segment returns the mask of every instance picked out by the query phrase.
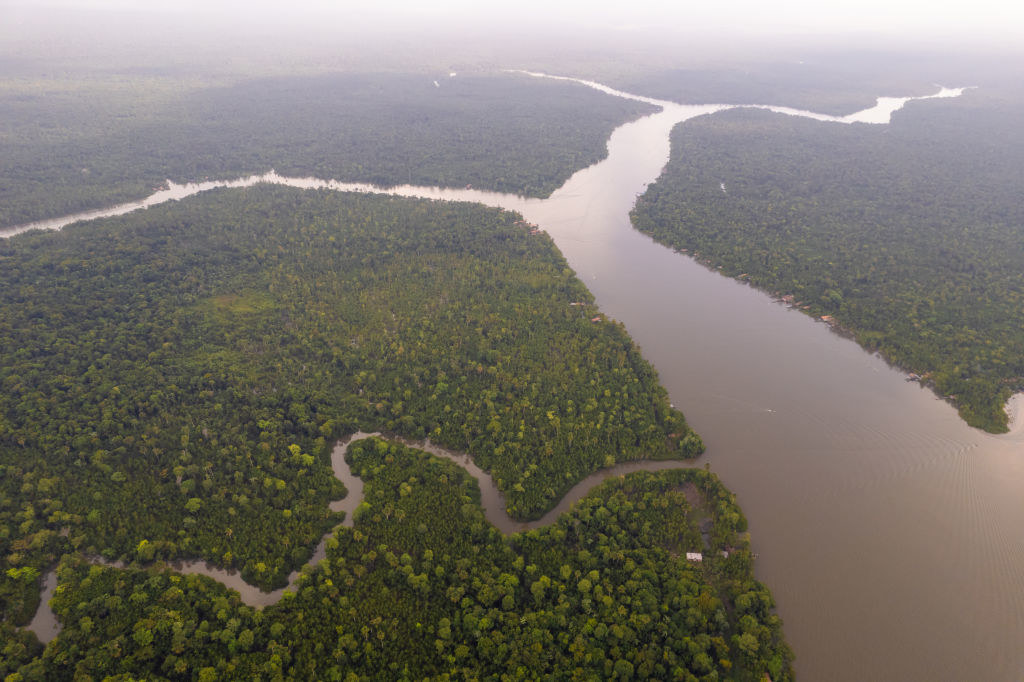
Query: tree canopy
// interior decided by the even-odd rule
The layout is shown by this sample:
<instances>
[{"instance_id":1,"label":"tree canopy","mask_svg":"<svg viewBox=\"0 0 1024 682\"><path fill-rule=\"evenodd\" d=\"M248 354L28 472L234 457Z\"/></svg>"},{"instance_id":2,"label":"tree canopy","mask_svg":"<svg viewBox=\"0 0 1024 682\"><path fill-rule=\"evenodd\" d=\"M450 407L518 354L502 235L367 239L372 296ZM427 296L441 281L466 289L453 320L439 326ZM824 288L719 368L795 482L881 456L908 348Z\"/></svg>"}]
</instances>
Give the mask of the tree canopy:
<instances>
[{"instance_id":1,"label":"tree canopy","mask_svg":"<svg viewBox=\"0 0 1024 682\"><path fill-rule=\"evenodd\" d=\"M954 402L967 423L994 432L1006 430L1005 402L1012 391L1024 389L1024 220L1018 194L1024 179L1024 137L1017 116L1024 97L1018 89L1008 88L968 92L960 99L909 103L888 126L828 124L758 111L738 110L688 122L673 132L671 160L661 177L638 202L632 216L636 227L672 247L683 248L722 271L780 295L790 295L813 316L827 315L865 346L912 372Z\"/></svg>"},{"instance_id":2,"label":"tree canopy","mask_svg":"<svg viewBox=\"0 0 1024 682\"><path fill-rule=\"evenodd\" d=\"M178 182L235 178L276 169L281 174L365 182L386 186L404 184L477 187L530 196L547 196L574 172L605 157L607 138L614 128L654 107L608 96L583 86L514 75L341 74L252 79L230 84L198 83L179 91L159 78L89 79L68 84L43 80L17 81L0 89L0 108L6 113L0 123L0 226L10 226L143 198L169 179Z\"/></svg>"},{"instance_id":3,"label":"tree canopy","mask_svg":"<svg viewBox=\"0 0 1024 682\"><path fill-rule=\"evenodd\" d=\"M515 214L474 205L259 186L245 190L221 190L127 216L70 227L62 232L25 234L0 243L0 570L0 605L6 618L25 623L36 607L40 573L70 549L129 561L195 557L240 570L247 581L268 588L283 585L289 572L305 563L318 539L340 520L326 505L346 492L329 467L333 441L356 430L389 432L465 451L494 476L514 518L533 519L554 505L575 482L612 461L693 456L703 449L620 324L591 324L592 300L545 234L532 234Z\"/></svg>"},{"instance_id":4,"label":"tree canopy","mask_svg":"<svg viewBox=\"0 0 1024 682\"><path fill-rule=\"evenodd\" d=\"M21 668L23 679L127 675L159 679L513 679L645 679L762 681L792 679L791 654L783 641L770 593L751 577L745 518L716 477L702 469L681 469L609 480L578 503L554 525L505 538L484 519L475 482L456 464L394 443L373 439L352 444L347 459L365 480L365 500L352 528L339 529L326 555L279 604L255 612L214 581L156 569L125 571L102 567L68 556L60 567L62 591L53 603L66 628L41 657ZM687 561L686 551L703 552L703 562Z\"/></svg>"}]
</instances>

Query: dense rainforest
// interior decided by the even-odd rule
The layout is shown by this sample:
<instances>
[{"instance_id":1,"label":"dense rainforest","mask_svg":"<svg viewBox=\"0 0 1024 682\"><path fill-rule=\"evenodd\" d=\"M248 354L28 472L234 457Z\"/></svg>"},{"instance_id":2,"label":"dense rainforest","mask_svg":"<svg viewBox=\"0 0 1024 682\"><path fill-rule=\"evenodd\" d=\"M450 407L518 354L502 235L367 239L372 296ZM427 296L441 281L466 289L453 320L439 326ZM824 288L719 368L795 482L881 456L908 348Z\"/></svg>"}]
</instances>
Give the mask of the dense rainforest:
<instances>
[{"instance_id":1,"label":"dense rainforest","mask_svg":"<svg viewBox=\"0 0 1024 682\"><path fill-rule=\"evenodd\" d=\"M326 505L346 493L329 466L334 440L356 430L389 432L465 451L494 476L514 518L538 517L586 474L622 459L691 457L704 449L621 326L596 314L589 295L544 233L533 233L514 213L467 204L259 186L245 190L220 190L114 219L74 225L59 233L28 233L0 242L0 606L5 620L23 624L36 609L40 573L70 549L105 557L144 560L196 557L239 570L247 581L267 588L283 584L288 573L307 561L317 540L340 520Z\"/></svg>"},{"instance_id":2,"label":"dense rainforest","mask_svg":"<svg viewBox=\"0 0 1024 682\"><path fill-rule=\"evenodd\" d=\"M779 295L791 296L812 315L829 316L866 348L919 375L940 394L951 398L968 424L994 432L1006 430L1007 418L1003 406L1012 391L1024 389L1024 214L1019 195L1024 182L1024 134L1019 115L1024 96L1018 85L968 90L960 99L911 102L886 126L828 124L759 111L735 110L689 122L673 132L671 159L663 175L638 202L632 216L636 227L672 247L684 249L730 276L739 277Z\"/></svg>"},{"instance_id":3,"label":"dense rainforest","mask_svg":"<svg viewBox=\"0 0 1024 682\"><path fill-rule=\"evenodd\" d=\"M611 75L607 80L616 87L634 93L690 104L755 104L785 106L838 116L846 115L873 106L879 96L905 97L931 94L937 91L936 82L977 84L978 75L999 68L1001 64L971 54L934 54L923 60L918 53L913 57L898 52L858 50L855 56L838 51L822 51L804 47L794 49L792 55L760 55L756 60L732 66L721 64L704 67L646 69L631 73Z\"/></svg>"},{"instance_id":4,"label":"dense rainforest","mask_svg":"<svg viewBox=\"0 0 1024 682\"><path fill-rule=\"evenodd\" d=\"M617 126L654 108L645 104L611 97L582 86L514 74L340 74L257 78L229 84L196 83L177 90L172 78L88 78L68 83L57 79L27 78L0 82L0 228L145 197L168 179L178 182L230 178L276 170L280 173L389 185L404 184L477 187L531 196L547 196L574 172L605 157L608 134Z\"/></svg>"},{"instance_id":5,"label":"dense rainforest","mask_svg":"<svg viewBox=\"0 0 1024 682\"><path fill-rule=\"evenodd\" d=\"M327 680L460 679L590 679L738 680L792 680L791 653L783 641L770 593L751 576L751 557L743 514L715 476L702 469L682 469L610 479L550 526L504 538L483 516L476 482L454 463L400 445L374 438L353 444L346 459L365 481L364 498L351 529L341 528L329 543L327 558L305 571L296 591L261 611L245 606L219 583L204 577L184 576L156 567L120 570L95 565L69 554L58 568L62 589L52 602L65 628L43 655L20 667L20 680L123 676L163 679ZM702 563L686 560L687 551L703 553Z\"/></svg>"}]
</instances>

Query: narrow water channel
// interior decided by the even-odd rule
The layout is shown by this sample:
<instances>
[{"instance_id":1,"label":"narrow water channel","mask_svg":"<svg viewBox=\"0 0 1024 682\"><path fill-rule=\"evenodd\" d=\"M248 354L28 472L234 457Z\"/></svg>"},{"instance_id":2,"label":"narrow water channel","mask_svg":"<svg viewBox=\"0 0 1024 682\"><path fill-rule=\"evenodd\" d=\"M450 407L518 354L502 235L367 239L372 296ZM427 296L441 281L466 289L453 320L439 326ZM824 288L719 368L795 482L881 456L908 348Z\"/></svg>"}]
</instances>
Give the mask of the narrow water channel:
<instances>
[{"instance_id":1,"label":"narrow water channel","mask_svg":"<svg viewBox=\"0 0 1024 682\"><path fill-rule=\"evenodd\" d=\"M472 201L517 210L547 231L608 316L621 320L658 372L672 399L708 444L706 460L736 494L750 522L754 548L760 555L756 572L776 596L800 677L806 680L1024 680L1024 435L992 436L966 426L949 405L825 326L656 243L632 229L627 215L637 196L656 179L668 158L670 129L689 118L726 109L726 105L688 106L659 102L664 110L617 128L608 142L609 158L577 173L546 201L470 190L403 187L386 190L397 195ZM907 99L899 98L843 119L786 109L779 113L810 116L829 126L858 121L883 123ZM358 191L379 191L368 186L312 179L289 179L270 174L236 182L234 186L267 182ZM170 186L165 201L226 183ZM933 97L955 96L959 90L943 90ZM38 226L58 228L70 220ZM627 95L590 83L618 97Z\"/></svg>"},{"instance_id":2,"label":"narrow water channel","mask_svg":"<svg viewBox=\"0 0 1024 682\"><path fill-rule=\"evenodd\" d=\"M505 498L489 474L478 467L469 455L440 447L428 441L412 441L400 437L388 436L390 440L445 458L464 468L477 482L481 492L481 505L488 521L506 535L547 525L551 523L605 479L638 471L654 471L691 466L693 461L633 461L620 463L593 473L576 484L560 501L558 505L539 519L528 522L518 521L507 514ZM314 550L308 562L300 569L291 573L285 586L269 592L245 582L238 571L228 571L203 561L174 561L167 564L177 572L207 576L238 592L242 603L259 608L277 603L286 591L294 589L305 569L313 567L326 557L327 542L340 527L354 527L354 511L363 500L363 481L351 471L344 458L351 443L382 434L378 433L357 432L334 445L331 456L333 474L346 486L347 494L343 499L331 502L328 507L333 511L346 513L341 524L324 535ZM58 584L55 568L44 575L40 606L28 627L46 644L60 633L60 624L49 604ZM96 556L88 556L93 563L122 569L128 567L125 563Z\"/></svg>"}]
</instances>

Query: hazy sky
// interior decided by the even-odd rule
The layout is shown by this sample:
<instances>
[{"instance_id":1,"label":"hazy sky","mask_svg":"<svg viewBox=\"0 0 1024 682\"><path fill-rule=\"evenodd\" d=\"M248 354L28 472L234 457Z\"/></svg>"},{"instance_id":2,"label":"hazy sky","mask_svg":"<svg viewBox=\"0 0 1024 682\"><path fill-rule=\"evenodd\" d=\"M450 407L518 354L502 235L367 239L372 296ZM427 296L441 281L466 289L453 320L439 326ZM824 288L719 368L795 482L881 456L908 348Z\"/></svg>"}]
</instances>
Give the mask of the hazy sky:
<instances>
[{"instance_id":1,"label":"hazy sky","mask_svg":"<svg viewBox=\"0 0 1024 682\"><path fill-rule=\"evenodd\" d=\"M623 28L638 27L665 27L668 23L682 30L690 28L755 31L865 31L891 34L922 30L932 32L988 31L997 32L1012 31L1020 34L1024 28L1024 5L1012 0L880 0L684 0L680 1L642 0L605 2L590 0L527 0L491 3L474 0L441 0L437 2L412 2L392 0L383 4L391 10L426 14L483 15L490 13L509 16L548 17L560 20L576 20Z\"/></svg>"},{"instance_id":2,"label":"hazy sky","mask_svg":"<svg viewBox=\"0 0 1024 682\"><path fill-rule=\"evenodd\" d=\"M987 74L1024 64L1024 2L1001 0L685 0L332 0L0 0L0 60L6 60L9 72L58 73L124 68L203 73L204 77L303 71L423 69L558 68L596 77L634 69L703 68L777 60L813 60L826 53L840 55L900 52L942 59L944 65L921 77L948 79L971 52L997 58Z\"/></svg>"},{"instance_id":3,"label":"hazy sky","mask_svg":"<svg viewBox=\"0 0 1024 682\"><path fill-rule=\"evenodd\" d=\"M891 37L918 33L994 35L1024 37L1024 4L1010 0L745 0L680 0L673 2L661 0L497 0L364 0L354 1L294 0L287 2L269 2L265 0L174 0L162 3L151 0L0 0L0 21L4 7L51 6L82 8L89 7L144 11L195 12L208 15L230 13L246 20L322 15L330 20L349 21L401 17L430 21L519 23L539 20L626 31L652 28L676 30L680 32L735 31L742 34L757 33L869 32Z\"/></svg>"}]
</instances>

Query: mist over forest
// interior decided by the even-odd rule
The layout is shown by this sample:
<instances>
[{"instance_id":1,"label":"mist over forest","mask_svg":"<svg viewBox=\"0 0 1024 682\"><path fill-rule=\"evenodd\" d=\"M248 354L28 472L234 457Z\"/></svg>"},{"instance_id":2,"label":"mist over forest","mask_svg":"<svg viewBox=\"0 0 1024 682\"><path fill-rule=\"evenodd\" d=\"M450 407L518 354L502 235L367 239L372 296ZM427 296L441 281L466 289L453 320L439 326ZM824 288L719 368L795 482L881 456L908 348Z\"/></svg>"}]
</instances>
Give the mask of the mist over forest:
<instances>
[{"instance_id":1,"label":"mist over forest","mask_svg":"<svg viewBox=\"0 0 1024 682\"><path fill-rule=\"evenodd\" d=\"M1019 603L1024 589L1020 406L1024 383L1024 126L1024 14L988 0L963 8L892 2L681 5L657 2L268 2L0 0L0 676L9 679L635 679L722 680L861 679L868 664L883 679L1010 679L1024 664ZM846 124L834 120L878 105L899 98L888 121Z\"/></svg>"}]
</instances>

